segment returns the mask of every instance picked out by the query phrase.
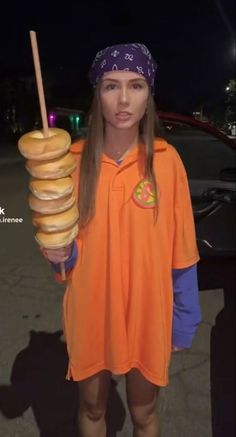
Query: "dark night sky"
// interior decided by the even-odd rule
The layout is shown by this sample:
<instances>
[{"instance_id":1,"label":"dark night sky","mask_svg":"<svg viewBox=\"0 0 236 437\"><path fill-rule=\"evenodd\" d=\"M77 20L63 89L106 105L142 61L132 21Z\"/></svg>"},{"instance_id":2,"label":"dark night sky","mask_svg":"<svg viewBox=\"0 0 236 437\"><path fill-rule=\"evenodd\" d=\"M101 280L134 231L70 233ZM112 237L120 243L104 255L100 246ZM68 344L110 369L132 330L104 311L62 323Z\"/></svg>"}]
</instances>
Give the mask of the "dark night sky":
<instances>
[{"instance_id":1,"label":"dark night sky","mask_svg":"<svg viewBox=\"0 0 236 437\"><path fill-rule=\"evenodd\" d=\"M235 76L234 30L235 12L233 0L163 1L142 0L140 4L132 0L109 1L102 0L95 2L87 1L63 4L62 8L44 7L41 3L35 11L36 4L24 8L21 3L15 7L13 21L2 25L0 31L0 59L1 73L19 77L33 72L33 65L29 34L30 29L36 30L43 76L52 77L53 82L58 83L57 99L60 104L60 95L76 96L87 87L87 71L97 51L109 45L124 42L142 42L146 44L159 64L156 85L157 100L169 102L173 109L192 110L202 102L205 106L215 104L223 98L225 87L229 80Z\"/></svg>"}]
</instances>

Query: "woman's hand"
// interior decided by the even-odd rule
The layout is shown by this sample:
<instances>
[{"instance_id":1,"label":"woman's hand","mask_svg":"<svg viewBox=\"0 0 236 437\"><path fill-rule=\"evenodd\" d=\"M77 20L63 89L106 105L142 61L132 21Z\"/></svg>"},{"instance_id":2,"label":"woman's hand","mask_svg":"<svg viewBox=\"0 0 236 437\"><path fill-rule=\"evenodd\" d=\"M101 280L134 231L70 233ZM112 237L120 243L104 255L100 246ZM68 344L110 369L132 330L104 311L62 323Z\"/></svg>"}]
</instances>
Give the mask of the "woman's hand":
<instances>
[{"instance_id":1,"label":"woman's hand","mask_svg":"<svg viewBox=\"0 0 236 437\"><path fill-rule=\"evenodd\" d=\"M73 243L71 243L71 244L65 247L57 249L47 249L40 247L40 249L44 257L51 262L56 263L64 262L65 261L70 258L72 250Z\"/></svg>"}]
</instances>

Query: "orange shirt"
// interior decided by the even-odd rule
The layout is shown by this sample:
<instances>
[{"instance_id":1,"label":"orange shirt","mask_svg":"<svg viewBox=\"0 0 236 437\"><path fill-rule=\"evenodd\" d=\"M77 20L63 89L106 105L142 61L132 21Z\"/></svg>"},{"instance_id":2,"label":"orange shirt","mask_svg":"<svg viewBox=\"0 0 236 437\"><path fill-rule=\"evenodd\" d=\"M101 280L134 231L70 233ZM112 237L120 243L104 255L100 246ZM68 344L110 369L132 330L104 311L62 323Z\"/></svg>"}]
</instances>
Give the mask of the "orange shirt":
<instances>
[{"instance_id":1,"label":"orange shirt","mask_svg":"<svg viewBox=\"0 0 236 437\"><path fill-rule=\"evenodd\" d=\"M171 356L171 345L173 310L172 269L188 267L196 263L199 259L196 243L193 215L186 173L177 151L163 139L159 138L154 141L154 167L159 192L158 201L158 218L155 225L153 217L153 197L148 181L143 183L144 156L138 144L119 165L103 153L96 197L96 214L89 224L79 234L76 241L78 246L79 254L75 267L69 274L63 305L64 328L69 357L69 364L67 378L79 381L107 368L116 375L128 372L133 367L137 367L147 380L159 386L168 385L168 368ZM78 187L79 165L84 142L80 141L71 146L71 150L78 162L77 170L73 175L75 186ZM59 281L60 276L55 274Z\"/></svg>"}]
</instances>

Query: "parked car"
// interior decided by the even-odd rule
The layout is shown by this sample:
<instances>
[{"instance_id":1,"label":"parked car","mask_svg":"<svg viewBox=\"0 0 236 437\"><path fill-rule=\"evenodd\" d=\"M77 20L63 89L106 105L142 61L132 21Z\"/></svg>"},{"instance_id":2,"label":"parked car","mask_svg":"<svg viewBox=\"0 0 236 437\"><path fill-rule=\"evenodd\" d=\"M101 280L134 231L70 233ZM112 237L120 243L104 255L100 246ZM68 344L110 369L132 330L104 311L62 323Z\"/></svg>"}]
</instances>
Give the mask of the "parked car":
<instances>
[{"instance_id":1,"label":"parked car","mask_svg":"<svg viewBox=\"0 0 236 437\"><path fill-rule=\"evenodd\" d=\"M206 269L206 274L200 275L200 288L207 288L221 287L224 277L230 285L233 281L232 276L236 259L236 229L235 225L236 211L236 143L226 135L206 122L202 122L191 117L173 113L158 112L161 127L160 134L177 149L184 163L188 176L196 227L197 241L201 259L199 270ZM63 120L62 114L67 118L72 115L71 111L63 112L60 107L58 114L54 109L55 119L55 125L62 128L66 124ZM86 134L86 125L81 125L77 132L70 128L70 123L66 123L74 140ZM219 267L215 270L218 265L225 269L221 272Z\"/></svg>"},{"instance_id":2,"label":"parked car","mask_svg":"<svg viewBox=\"0 0 236 437\"><path fill-rule=\"evenodd\" d=\"M187 171L192 200L193 209L195 218L198 243L201 255L208 256L216 256L220 255L229 256L236 256L235 224L236 200L236 153L236 146L234 142L225 135L207 123L203 123L193 118L175 114L161 113L160 111L159 116L164 134L165 138L176 148L180 155Z\"/></svg>"},{"instance_id":3,"label":"parked car","mask_svg":"<svg viewBox=\"0 0 236 437\"><path fill-rule=\"evenodd\" d=\"M195 221L197 240L201 260L199 264L199 281L200 289L224 288L227 298L235 292L236 280L235 274L236 256L236 157L236 142L208 123L199 121L179 114L158 112L164 137L177 149L183 161L187 172Z\"/></svg>"}]
</instances>

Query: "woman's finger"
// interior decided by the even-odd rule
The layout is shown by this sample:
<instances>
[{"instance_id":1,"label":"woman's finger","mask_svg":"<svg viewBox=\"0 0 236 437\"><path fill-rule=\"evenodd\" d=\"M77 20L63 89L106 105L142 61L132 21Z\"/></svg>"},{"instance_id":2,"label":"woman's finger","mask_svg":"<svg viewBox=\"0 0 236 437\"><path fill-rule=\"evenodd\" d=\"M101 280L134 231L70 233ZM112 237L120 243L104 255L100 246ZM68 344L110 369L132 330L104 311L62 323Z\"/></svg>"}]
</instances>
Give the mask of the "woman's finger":
<instances>
[{"instance_id":1,"label":"woman's finger","mask_svg":"<svg viewBox=\"0 0 236 437\"><path fill-rule=\"evenodd\" d=\"M63 254L50 254L49 256L48 254L48 259L53 262L57 263L61 262L65 262L69 257L68 255L66 256Z\"/></svg>"},{"instance_id":2,"label":"woman's finger","mask_svg":"<svg viewBox=\"0 0 236 437\"><path fill-rule=\"evenodd\" d=\"M51 261L54 262L61 262L65 261L70 257L72 248L72 245L70 245L65 247L57 249L47 249L41 248L41 251L45 257L46 258Z\"/></svg>"}]
</instances>

